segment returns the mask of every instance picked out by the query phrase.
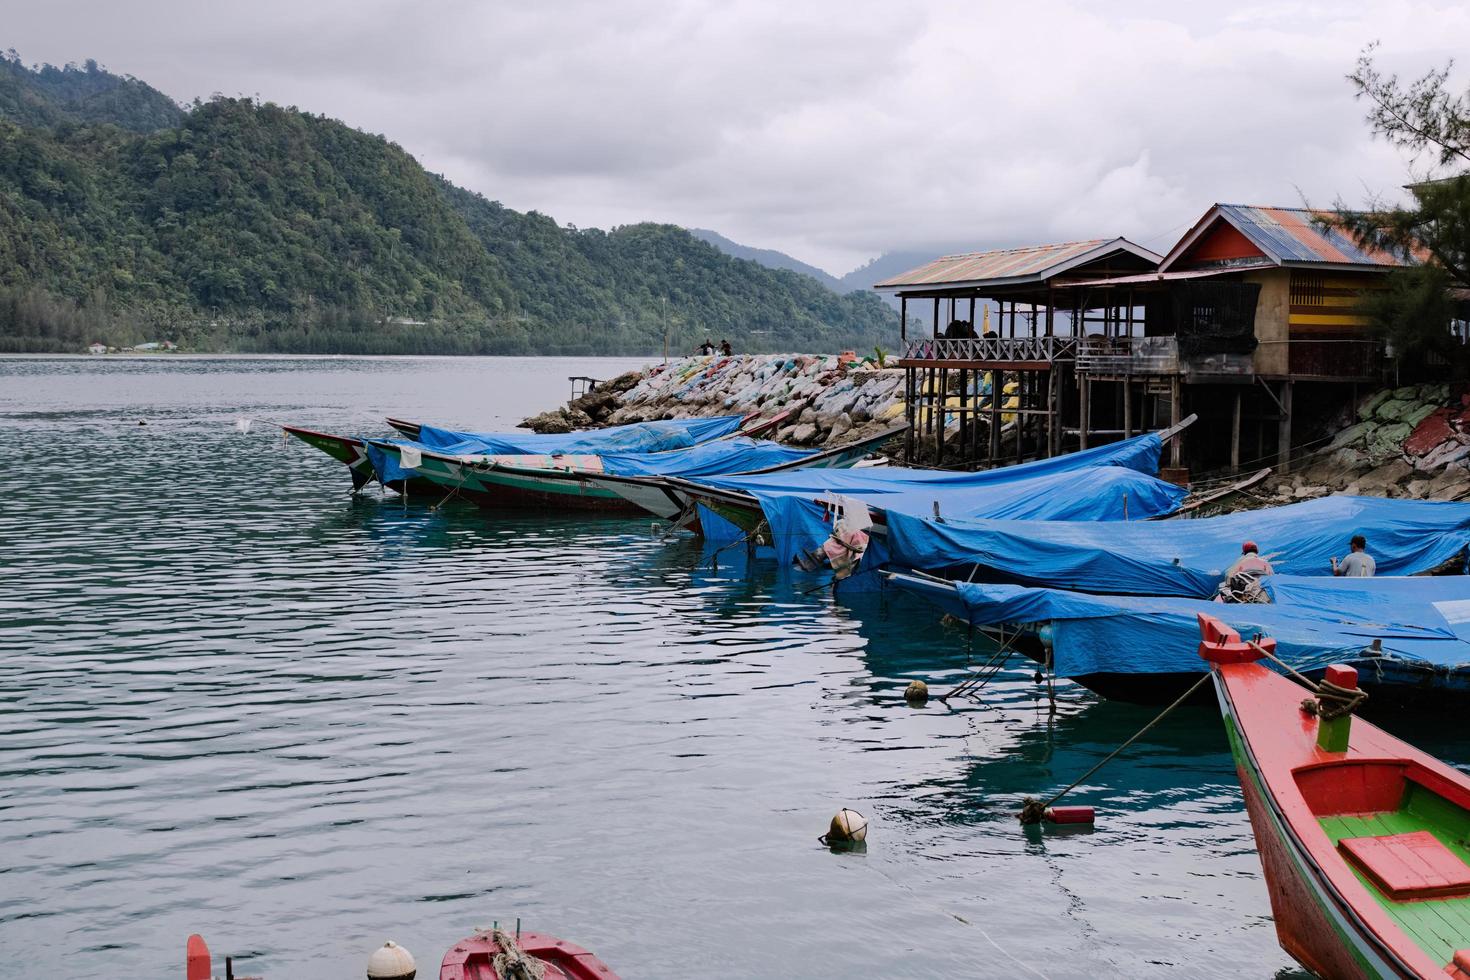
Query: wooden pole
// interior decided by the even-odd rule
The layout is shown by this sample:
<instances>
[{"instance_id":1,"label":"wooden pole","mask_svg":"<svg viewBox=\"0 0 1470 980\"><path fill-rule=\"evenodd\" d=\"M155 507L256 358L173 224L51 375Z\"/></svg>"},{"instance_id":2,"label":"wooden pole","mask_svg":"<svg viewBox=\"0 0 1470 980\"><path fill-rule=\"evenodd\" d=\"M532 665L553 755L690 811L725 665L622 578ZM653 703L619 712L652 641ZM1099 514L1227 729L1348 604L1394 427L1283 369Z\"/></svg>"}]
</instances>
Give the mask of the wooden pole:
<instances>
[{"instance_id":1,"label":"wooden pole","mask_svg":"<svg viewBox=\"0 0 1470 980\"><path fill-rule=\"evenodd\" d=\"M1004 372L998 368L993 367L991 371L992 386L990 412L989 457L992 464L998 461L1000 450L1000 434L1001 420L1000 405L1003 397L1004 383Z\"/></svg>"},{"instance_id":2,"label":"wooden pole","mask_svg":"<svg viewBox=\"0 0 1470 980\"><path fill-rule=\"evenodd\" d=\"M1173 375L1171 379L1171 393L1170 424L1171 428L1178 425L1182 417L1182 384L1178 375ZM1185 433L1177 432L1170 441L1170 465L1175 468L1179 468L1182 464L1182 443Z\"/></svg>"},{"instance_id":3,"label":"wooden pole","mask_svg":"<svg viewBox=\"0 0 1470 980\"><path fill-rule=\"evenodd\" d=\"M1124 430L1125 438L1131 438L1133 431L1133 415L1131 375L1125 375L1123 382L1123 400Z\"/></svg>"},{"instance_id":4,"label":"wooden pole","mask_svg":"<svg viewBox=\"0 0 1470 980\"><path fill-rule=\"evenodd\" d=\"M914 367L904 367L904 422L908 422L908 428L904 430L904 463L914 463L914 428L919 422L919 417L914 409Z\"/></svg>"},{"instance_id":5,"label":"wooden pole","mask_svg":"<svg viewBox=\"0 0 1470 980\"><path fill-rule=\"evenodd\" d=\"M1240 445L1242 414L1242 394L1240 389L1237 385L1234 395L1231 435L1230 462L1232 472L1238 472L1240 467Z\"/></svg>"},{"instance_id":6,"label":"wooden pole","mask_svg":"<svg viewBox=\"0 0 1470 980\"><path fill-rule=\"evenodd\" d=\"M1294 382L1285 380L1281 385L1280 404L1281 413L1279 422L1277 465L1278 474L1283 475L1289 473L1292 435L1291 417L1292 413L1292 397Z\"/></svg>"},{"instance_id":7,"label":"wooden pole","mask_svg":"<svg viewBox=\"0 0 1470 980\"><path fill-rule=\"evenodd\" d=\"M906 311L907 303L907 296L900 296L900 306L901 328L900 334L902 343L906 343L907 315Z\"/></svg>"},{"instance_id":8,"label":"wooden pole","mask_svg":"<svg viewBox=\"0 0 1470 980\"><path fill-rule=\"evenodd\" d=\"M933 301L933 338L939 338L939 322L940 298L936 296Z\"/></svg>"},{"instance_id":9,"label":"wooden pole","mask_svg":"<svg viewBox=\"0 0 1470 980\"><path fill-rule=\"evenodd\" d=\"M945 407L947 388L947 370L941 366L938 377L938 387L935 394L937 411L935 466L942 465L944 449L944 440L946 419L945 414Z\"/></svg>"},{"instance_id":10,"label":"wooden pole","mask_svg":"<svg viewBox=\"0 0 1470 980\"><path fill-rule=\"evenodd\" d=\"M1085 451L1089 446L1089 437L1091 406L1091 377L1083 374L1080 378L1079 399L1079 448Z\"/></svg>"},{"instance_id":11,"label":"wooden pole","mask_svg":"<svg viewBox=\"0 0 1470 980\"><path fill-rule=\"evenodd\" d=\"M1045 455L1048 459L1055 454L1056 434L1058 425L1057 408L1057 369L1054 363L1052 369L1047 372L1047 394L1046 394L1048 413L1046 417L1046 442ZM1048 315L1048 335L1050 332L1050 319Z\"/></svg>"}]
</instances>

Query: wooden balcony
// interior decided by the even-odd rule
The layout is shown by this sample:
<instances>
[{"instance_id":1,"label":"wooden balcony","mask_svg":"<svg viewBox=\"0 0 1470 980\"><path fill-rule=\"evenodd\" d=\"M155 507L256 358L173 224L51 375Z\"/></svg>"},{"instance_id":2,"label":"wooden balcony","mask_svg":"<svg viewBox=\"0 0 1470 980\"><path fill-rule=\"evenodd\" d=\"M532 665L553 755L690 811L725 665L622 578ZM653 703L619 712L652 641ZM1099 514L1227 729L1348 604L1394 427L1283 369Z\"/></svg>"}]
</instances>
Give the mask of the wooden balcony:
<instances>
[{"instance_id":1,"label":"wooden balcony","mask_svg":"<svg viewBox=\"0 0 1470 980\"><path fill-rule=\"evenodd\" d=\"M991 370L1049 370L1053 363L1074 361L1077 351L1077 338L1053 336L1030 336L1010 338L995 337L979 338L931 338L908 341L898 363L899 367Z\"/></svg>"}]
</instances>

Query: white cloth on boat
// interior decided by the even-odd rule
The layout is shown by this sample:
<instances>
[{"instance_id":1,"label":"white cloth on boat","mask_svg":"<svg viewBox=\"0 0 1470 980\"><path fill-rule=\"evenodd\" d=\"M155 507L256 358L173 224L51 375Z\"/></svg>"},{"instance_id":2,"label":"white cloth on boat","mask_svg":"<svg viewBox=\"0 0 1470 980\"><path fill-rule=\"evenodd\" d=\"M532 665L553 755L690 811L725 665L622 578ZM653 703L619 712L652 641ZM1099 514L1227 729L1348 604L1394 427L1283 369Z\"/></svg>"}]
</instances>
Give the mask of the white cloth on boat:
<instances>
[{"instance_id":1,"label":"white cloth on boat","mask_svg":"<svg viewBox=\"0 0 1470 980\"><path fill-rule=\"evenodd\" d=\"M400 467L407 470L418 468L422 462L422 453L420 449L416 447L407 445L402 445L399 450L400 456Z\"/></svg>"}]
</instances>

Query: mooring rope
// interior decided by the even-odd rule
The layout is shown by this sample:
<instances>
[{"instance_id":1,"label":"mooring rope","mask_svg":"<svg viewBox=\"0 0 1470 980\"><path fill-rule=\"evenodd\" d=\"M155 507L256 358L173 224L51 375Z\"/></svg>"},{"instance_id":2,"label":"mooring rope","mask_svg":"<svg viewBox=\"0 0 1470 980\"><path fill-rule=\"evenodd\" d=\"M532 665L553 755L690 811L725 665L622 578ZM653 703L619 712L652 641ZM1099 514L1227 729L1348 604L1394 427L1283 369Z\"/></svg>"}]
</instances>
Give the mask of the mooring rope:
<instances>
[{"instance_id":1,"label":"mooring rope","mask_svg":"<svg viewBox=\"0 0 1470 980\"><path fill-rule=\"evenodd\" d=\"M1318 716L1323 720L1330 720L1352 714L1368 699L1368 694L1360 689L1347 689L1326 680L1314 682L1253 640L1247 642L1251 649L1275 663L1315 695L1317 700L1305 699L1301 708L1309 714Z\"/></svg>"},{"instance_id":2,"label":"mooring rope","mask_svg":"<svg viewBox=\"0 0 1470 980\"><path fill-rule=\"evenodd\" d=\"M499 928L492 930L492 939L500 949L492 958L492 966L497 976L503 980L543 980L546 968L545 963L521 950L514 938Z\"/></svg>"},{"instance_id":3,"label":"mooring rope","mask_svg":"<svg viewBox=\"0 0 1470 980\"><path fill-rule=\"evenodd\" d=\"M936 700L943 702L978 689L997 676L1014 651L1012 647L1014 640L1021 634L1017 633L1015 637L1005 640L995 653L970 676L960 683L946 695L937 696Z\"/></svg>"},{"instance_id":4,"label":"mooring rope","mask_svg":"<svg viewBox=\"0 0 1470 980\"><path fill-rule=\"evenodd\" d=\"M1102 768L1154 727L1165 717L1191 697L1213 675L1207 671L1183 694L1140 730L1085 773L1062 790L1043 802L1031 797L1024 798L1022 810L1018 817L1022 824L1037 824L1044 818L1046 810Z\"/></svg>"}]
</instances>

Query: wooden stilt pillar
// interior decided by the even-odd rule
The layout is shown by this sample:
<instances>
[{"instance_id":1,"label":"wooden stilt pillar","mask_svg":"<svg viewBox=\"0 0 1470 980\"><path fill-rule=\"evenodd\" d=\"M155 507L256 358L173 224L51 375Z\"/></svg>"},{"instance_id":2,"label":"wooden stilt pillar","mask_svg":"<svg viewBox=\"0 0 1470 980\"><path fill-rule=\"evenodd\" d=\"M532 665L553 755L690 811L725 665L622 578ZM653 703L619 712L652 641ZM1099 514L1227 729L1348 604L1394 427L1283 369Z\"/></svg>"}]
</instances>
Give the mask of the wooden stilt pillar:
<instances>
[{"instance_id":1,"label":"wooden stilt pillar","mask_svg":"<svg viewBox=\"0 0 1470 980\"><path fill-rule=\"evenodd\" d=\"M1003 398L1004 382L1004 372L998 368L992 368L991 372L992 388L991 393L990 420L989 455L992 466L998 461L1000 453L1000 437L1001 419L1000 406Z\"/></svg>"},{"instance_id":2,"label":"wooden stilt pillar","mask_svg":"<svg viewBox=\"0 0 1470 980\"><path fill-rule=\"evenodd\" d=\"M1289 473L1292 433L1292 400L1293 382L1286 381L1281 383L1280 402L1280 416L1278 433L1277 471L1280 476Z\"/></svg>"},{"instance_id":3,"label":"wooden stilt pillar","mask_svg":"<svg viewBox=\"0 0 1470 980\"><path fill-rule=\"evenodd\" d=\"M944 440L946 420L945 408L947 389L947 369L940 368L938 374L938 384L936 395L937 422L936 427L935 466L942 465L944 450Z\"/></svg>"},{"instance_id":4,"label":"wooden stilt pillar","mask_svg":"<svg viewBox=\"0 0 1470 980\"><path fill-rule=\"evenodd\" d=\"M1238 472L1240 468L1240 443L1242 416L1242 395L1239 387L1236 387L1234 395L1231 436L1230 463L1232 472Z\"/></svg>"},{"instance_id":5,"label":"wooden stilt pillar","mask_svg":"<svg viewBox=\"0 0 1470 980\"><path fill-rule=\"evenodd\" d=\"M1054 364L1052 370L1047 371L1047 381L1046 402L1047 406L1046 427L1046 445L1044 455L1049 458L1056 454L1056 441L1059 422L1057 408L1058 393L1057 376L1057 368Z\"/></svg>"},{"instance_id":6,"label":"wooden stilt pillar","mask_svg":"<svg viewBox=\"0 0 1470 980\"><path fill-rule=\"evenodd\" d=\"M1179 376L1175 375L1171 379L1171 386L1170 427L1177 426L1182 418L1182 385ZM1182 449L1183 433L1176 433L1170 441L1170 467L1178 468L1182 466Z\"/></svg>"},{"instance_id":7,"label":"wooden stilt pillar","mask_svg":"<svg viewBox=\"0 0 1470 980\"><path fill-rule=\"evenodd\" d=\"M915 430L917 423L915 380L916 370L909 366L905 371L905 416L908 427L905 431L904 438L904 462L911 464L914 460Z\"/></svg>"},{"instance_id":8,"label":"wooden stilt pillar","mask_svg":"<svg viewBox=\"0 0 1470 980\"><path fill-rule=\"evenodd\" d=\"M1133 434L1133 418L1132 385L1131 376L1125 376L1123 383L1123 398L1124 434L1125 438L1131 438Z\"/></svg>"},{"instance_id":9,"label":"wooden stilt pillar","mask_svg":"<svg viewBox=\"0 0 1470 980\"><path fill-rule=\"evenodd\" d=\"M1086 450L1089 446L1089 437L1091 410L1091 376L1080 376L1079 395L1079 450Z\"/></svg>"}]
</instances>

